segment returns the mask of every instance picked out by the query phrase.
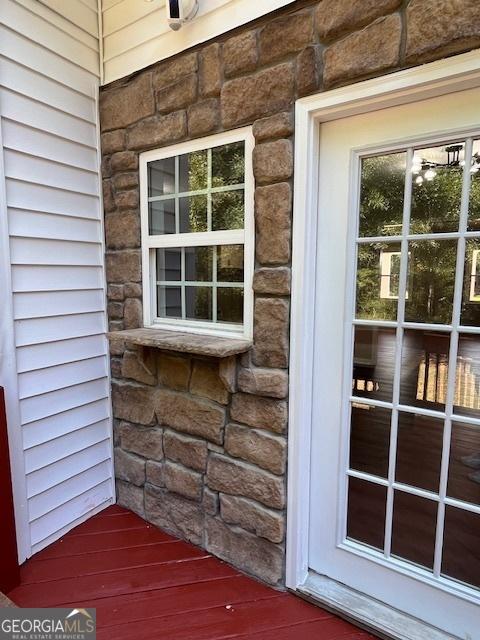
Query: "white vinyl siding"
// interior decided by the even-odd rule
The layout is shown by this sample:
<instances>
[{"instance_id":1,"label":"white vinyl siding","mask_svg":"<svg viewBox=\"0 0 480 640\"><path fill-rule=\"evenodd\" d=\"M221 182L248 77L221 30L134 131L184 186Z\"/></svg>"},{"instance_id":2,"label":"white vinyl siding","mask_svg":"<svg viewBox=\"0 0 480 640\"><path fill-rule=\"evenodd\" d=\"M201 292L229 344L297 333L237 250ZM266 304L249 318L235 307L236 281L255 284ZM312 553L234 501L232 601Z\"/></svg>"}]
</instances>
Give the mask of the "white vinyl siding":
<instances>
[{"instance_id":1,"label":"white vinyl siding","mask_svg":"<svg viewBox=\"0 0 480 640\"><path fill-rule=\"evenodd\" d=\"M185 24L179 32L171 31L166 18L165 0L154 0L147 2L140 0L102 0L103 43L104 61L104 82L108 83L141 69L155 62L169 57L289 4L293 0L263 0L256 2L249 0L199 0L199 10L193 21Z\"/></svg>"},{"instance_id":2,"label":"white vinyl siding","mask_svg":"<svg viewBox=\"0 0 480 640\"><path fill-rule=\"evenodd\" d=\"M46 546L82 520L112 502L114 492L112 476L111 419L106 330L103 233L98 146L98 91L100 71L97 0L3 0L0 21L0 107L5 197L11 288L11 311L14 340L15 380L0 371L0 384L15 390L19 412L9 411L9 429L15 441L20 430L22 459L12 461L24 474L26 504L22 505L28 531L19 534L21 561ZM22 516L17 519L17 528L22 526Z\"/></svg>"}]
</instances>

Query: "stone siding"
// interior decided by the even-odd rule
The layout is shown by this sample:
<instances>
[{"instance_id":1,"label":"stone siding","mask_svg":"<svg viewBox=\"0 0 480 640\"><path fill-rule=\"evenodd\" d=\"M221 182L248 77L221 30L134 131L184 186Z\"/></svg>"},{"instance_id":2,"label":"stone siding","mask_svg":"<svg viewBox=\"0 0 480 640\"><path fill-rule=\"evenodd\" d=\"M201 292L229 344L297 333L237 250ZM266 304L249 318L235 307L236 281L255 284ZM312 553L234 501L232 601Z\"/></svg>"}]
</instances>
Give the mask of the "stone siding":
<instances>
[{"instance_id":1,"label":"stone siding","mask_svg":"<svg viewBox=\"0 0 480 640\"><path fill-rule=\"evenodd\" d=\"M254 346L249 354L222 359L189 357L164 353L152 348L126 347L119 338L111 346L116 474L119 502L153 523L204 548L271 584L281 586L284 581L289 313L293 168L294 102L302 96L465 51L480 46L480 5L477 0L303 0L210 42L102 88L100 102L102 138L109 330L131 329L142 326L138 153L251 123L256 143L254 152L256 249L254 328Z\"/></svg>"}]
</instances>

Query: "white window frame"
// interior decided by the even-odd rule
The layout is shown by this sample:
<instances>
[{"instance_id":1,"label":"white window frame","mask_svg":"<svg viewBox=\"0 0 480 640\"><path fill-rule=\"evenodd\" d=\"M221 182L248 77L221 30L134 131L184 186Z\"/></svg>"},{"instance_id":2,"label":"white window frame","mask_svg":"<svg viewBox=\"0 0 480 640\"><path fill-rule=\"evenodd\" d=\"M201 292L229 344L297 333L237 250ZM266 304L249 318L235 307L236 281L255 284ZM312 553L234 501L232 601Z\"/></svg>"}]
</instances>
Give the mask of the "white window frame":
<instances>
[{"instance_id":1,"label":"white window frame","mask_svg":"<svg viewBox=\"0 0 480 640\"><path fill-rule=\"evenodd\" d=\"M242 128L197 139L142 153L139 158L142 267L144 327L202 334L253 339L253 281L255 250L254 207L254 181L252 160L254 144L254 139L251 126ZM236 142L245 142L244 219L244 228L235 230L149 235L148 210L148 175L147 166L149 162L229 144ZM152 249L165 248L213 246L240 244L244 246L244 304L243 325L236 326L229 323L196 320L160 318L156 317L156 276L152 259L153 253Z\"/></svg>"}]
</instances>

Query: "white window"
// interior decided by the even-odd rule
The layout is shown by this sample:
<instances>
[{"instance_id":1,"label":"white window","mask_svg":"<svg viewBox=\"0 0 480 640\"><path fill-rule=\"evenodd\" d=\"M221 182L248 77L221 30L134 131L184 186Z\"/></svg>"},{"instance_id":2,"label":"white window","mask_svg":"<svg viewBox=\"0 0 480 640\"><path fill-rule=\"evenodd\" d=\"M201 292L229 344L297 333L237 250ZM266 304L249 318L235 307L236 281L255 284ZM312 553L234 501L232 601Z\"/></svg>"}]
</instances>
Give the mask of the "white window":
<instances>
[{"instance_id":1,"label":"white window","mask_svg":"<svg viewBox=\"0 0 480 640\"><path fill-rule=\"evenodd\" d=\"M252 283L254 264L254 185L252 165L253 137L249 127L141 154L140 165L144 322L145 326L251 338L253 321L253 296Z\"/></svg>"}]
</instances>

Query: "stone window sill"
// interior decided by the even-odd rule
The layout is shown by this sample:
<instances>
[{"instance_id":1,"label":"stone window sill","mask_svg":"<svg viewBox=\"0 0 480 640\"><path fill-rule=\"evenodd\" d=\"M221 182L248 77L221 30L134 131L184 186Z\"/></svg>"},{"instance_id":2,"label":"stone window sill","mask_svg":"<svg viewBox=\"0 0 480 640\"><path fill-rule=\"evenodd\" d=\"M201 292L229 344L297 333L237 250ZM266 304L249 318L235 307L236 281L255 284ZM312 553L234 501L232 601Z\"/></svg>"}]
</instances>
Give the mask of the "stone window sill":
<instances>
[{"instance_id":1,"label":"stone window sill","mask_svg":"<svg viewBox=\"0 0 480 640\"><path fill-rule=\"evenodd\" d=\"M150 328L141 328L107 333L110 341L122 341L128 344L133 344L156 348L163 350L180 352L190 354L222 358L246 352L252 347L252 341L246 339L222 337L216 336Z\"/></svg>"}]
</instances>

